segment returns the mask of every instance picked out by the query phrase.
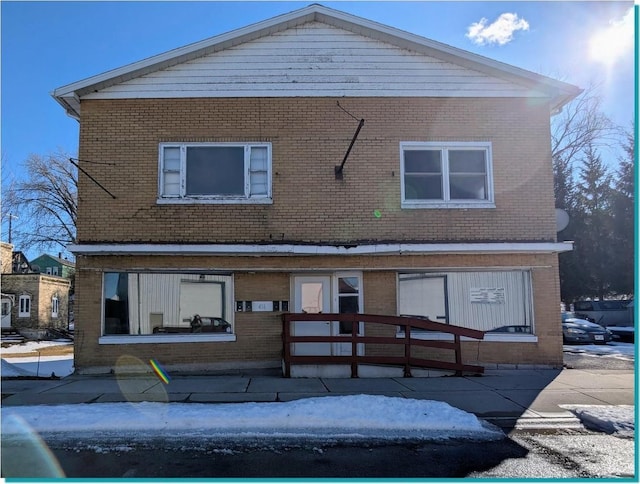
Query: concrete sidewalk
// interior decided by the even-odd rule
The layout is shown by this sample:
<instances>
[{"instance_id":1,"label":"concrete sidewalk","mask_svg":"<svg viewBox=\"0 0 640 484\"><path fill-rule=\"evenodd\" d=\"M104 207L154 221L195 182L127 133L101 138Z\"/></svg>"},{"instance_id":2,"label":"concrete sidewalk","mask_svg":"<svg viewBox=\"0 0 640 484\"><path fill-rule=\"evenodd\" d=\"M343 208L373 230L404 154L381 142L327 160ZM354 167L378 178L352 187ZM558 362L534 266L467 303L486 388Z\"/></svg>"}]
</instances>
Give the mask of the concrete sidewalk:
<instances>
[{"instance_id":1,"label":"concrete sidewalk","mask_svg":"<svg viewBox=\"0 0 640 484\"><path fill-rule=\"evenodd\" d=\"M575 405L634 405L634 388L635 378L633 370L533 370L487 370L483 376L415 378L296 378L288 379L276 376L235 375L231 376L175 376L167 385L154 375L132 376L71 376L58 380L20 380L8 379L2 381L2 406L154 401L159 402L226 403L287 401L309 397L366 394L440 401L507 427L526 421L542 423L564 422L565 426L580 422L571 413L559 406L564 404Z\"/></svg>"}]
</instances>

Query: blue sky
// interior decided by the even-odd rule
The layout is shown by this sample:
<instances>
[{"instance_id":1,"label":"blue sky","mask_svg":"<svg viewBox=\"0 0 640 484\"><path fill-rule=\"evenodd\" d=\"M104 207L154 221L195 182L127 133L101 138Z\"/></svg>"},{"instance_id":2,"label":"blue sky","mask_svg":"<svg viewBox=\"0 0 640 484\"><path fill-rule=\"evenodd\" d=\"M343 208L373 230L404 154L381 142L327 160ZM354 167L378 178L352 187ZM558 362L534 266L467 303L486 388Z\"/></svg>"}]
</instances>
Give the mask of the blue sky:
<instances>
[{"instance_id":1,"label":"blue sky","mask_svg":"<svg viewBox=\"0 0 640 484\"><path fill-rule=\"evenodd\" d=\"M22 175L21 164L31 153L46 154L61 149L76 155L78 142L78 122L68 117L49 94L53 89L172 49L307 6L312 2L20 2L2 1L0 5L1 23L1 142L3 178ZM325 6L343 11L583 87L600 82L604 111L617 123L629 129L634 118L634 60L632 22L633 2L483 2L420 2L320 2ZM3 219L2 239L6 240L6 223ZM594 38L600 48L590 48Z\"/></svg>"}]
</instances>

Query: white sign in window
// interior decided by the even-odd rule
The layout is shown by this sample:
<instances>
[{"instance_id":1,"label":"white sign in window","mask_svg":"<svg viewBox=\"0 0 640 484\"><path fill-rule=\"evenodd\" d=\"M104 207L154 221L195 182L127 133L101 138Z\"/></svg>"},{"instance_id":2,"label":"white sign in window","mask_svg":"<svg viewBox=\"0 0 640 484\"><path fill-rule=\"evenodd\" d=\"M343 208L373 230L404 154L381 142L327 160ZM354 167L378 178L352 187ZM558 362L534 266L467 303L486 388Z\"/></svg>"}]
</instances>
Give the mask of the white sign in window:
<instances>
[{"instance_id":1,"label":"white sign in window","mask_svg":"<svg viewBox=\"0 0 640 484\"><path fill-rule=\"evenodd\" d=\"M470 298L472 303L500 304L505 304L505 288L471 288L470 293Z\"/></svg>"}]
</instances>

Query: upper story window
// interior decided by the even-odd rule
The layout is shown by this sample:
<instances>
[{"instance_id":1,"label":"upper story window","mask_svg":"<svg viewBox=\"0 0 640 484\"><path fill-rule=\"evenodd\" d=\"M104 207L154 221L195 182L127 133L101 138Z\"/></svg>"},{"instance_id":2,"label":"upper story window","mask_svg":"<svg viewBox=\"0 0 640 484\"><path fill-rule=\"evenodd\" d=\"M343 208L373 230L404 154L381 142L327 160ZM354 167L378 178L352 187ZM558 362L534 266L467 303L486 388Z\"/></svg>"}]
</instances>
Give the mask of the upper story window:
<instances>
[{"instance_id":1,"label":"upper story window","mask_svg":"<svg viewBox=\"0 0 640 484\"><path fill-rule=\"evenodd\" d=\"M159 184L159 200L163 203L271 203L271 145L267 143L161 143L160 148L159 165L160 169Z\"/></svg>"},{"instance_id":2,"label":"upper story window","mask_svg":"<svg viewBox=\"0 0 640 484\"><path fill-rule=\"evenodd\" d=\"M405 142L401 145L401 176L402 208L494 208L491 150L491 144L487 142L465 142L447 143L425 142Z\"/></svg>"}]
</instances>

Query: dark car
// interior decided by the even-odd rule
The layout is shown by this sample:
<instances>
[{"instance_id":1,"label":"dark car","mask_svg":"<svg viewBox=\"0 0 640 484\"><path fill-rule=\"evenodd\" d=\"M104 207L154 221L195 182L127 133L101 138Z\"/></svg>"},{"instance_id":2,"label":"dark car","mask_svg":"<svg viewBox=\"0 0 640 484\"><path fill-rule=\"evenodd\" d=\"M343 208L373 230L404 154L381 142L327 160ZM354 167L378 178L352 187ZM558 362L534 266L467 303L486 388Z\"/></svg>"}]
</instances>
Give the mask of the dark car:
<instances>
[{"instance_id":1,"label":"dark car","mask_svg":"<svg viewBox=\"0 0 640 484\"><path fill-rule=\"evenodd\" d=\"M190 326L173 326L169 325L163 326L157 326L153 328L153 334L164 333L220 333L222 332L231 333L231 324L222 318L216 317L208 317L196 315L191 321Z\"/></svg>"},{"instance_id":2,"label":"dark car","mask_svg":"<svg viewBox=\"0 0 640 484\"><path fill-rule=\"evenodd\" d=\"M610 331L603 327L590 321L584 319L576 318L572 313L564 313L562 316L563 342L565 344L586 343L605 344L612 340L613 336Z\"/></svg>"}]
</instances>

